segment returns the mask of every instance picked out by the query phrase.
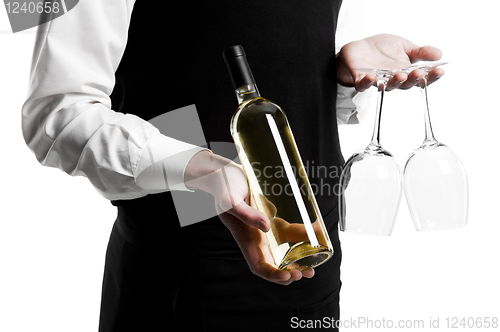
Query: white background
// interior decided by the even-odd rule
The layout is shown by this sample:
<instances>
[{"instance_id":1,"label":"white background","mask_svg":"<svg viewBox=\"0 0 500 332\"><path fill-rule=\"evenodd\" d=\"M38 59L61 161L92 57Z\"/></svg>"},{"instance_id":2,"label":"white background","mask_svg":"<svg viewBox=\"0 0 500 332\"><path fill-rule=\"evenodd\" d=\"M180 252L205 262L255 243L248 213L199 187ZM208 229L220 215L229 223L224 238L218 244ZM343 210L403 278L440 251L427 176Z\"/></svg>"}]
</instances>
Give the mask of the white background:
<instances>
[{"instance_id":1,"label":"white background","mask_svg":"<svg viewBox=\"0 0 500 332\"><path fill-rule=\"evenodd\" d=\"M379 33L391 33L401 35L420 45L429 44L441 48L447 61L446 75L429 88L431 115L436 138L451 147L461 158L469 174L470 194L469 224L463 229L432 233L415 232L404 198L392 237L374 237L342 233L343 255L341 306L342 320L364 317L379 325L384 318L397 324L399 320L423 320L428 331L430 318L440 320L440 330L446 330L446 317L500 317L500 240L498 152L496 146L500 135L497 75L499 20L495 0L458 1L345 0L343 9L349 12L349 28L342 39L351 40ZM11 332L45 331L58 332L97 331L101 284L106 245L115 215L115 209L92 188L85 178L73 178L57 170L40 166L24 143L20 126L22 104L26 95L35 29L12 35L4 8L0 12L0 109L2 116L0 173L3 177L0 205L0 331ZM423 141L423 126L419 90L389 92L385 101L381 135L382 145L393 154L402 167L408 155ZM372 109L361 124L345 126L339 130L345 158L367 144L371 136L374 114ZM492 330L475 328L460 328L469 331ZM376 329L352 328L360 331Z\"/></svg>"}]
</instances>

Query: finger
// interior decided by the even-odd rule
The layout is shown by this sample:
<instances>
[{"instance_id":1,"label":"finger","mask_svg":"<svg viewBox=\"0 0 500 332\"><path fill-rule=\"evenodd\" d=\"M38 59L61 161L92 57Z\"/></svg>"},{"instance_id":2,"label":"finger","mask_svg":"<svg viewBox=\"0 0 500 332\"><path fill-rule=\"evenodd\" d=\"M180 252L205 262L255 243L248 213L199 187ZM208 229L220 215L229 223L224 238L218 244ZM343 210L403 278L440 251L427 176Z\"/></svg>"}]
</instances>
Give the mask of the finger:
<instances>
[{"instance_id":1,"label":"finger","mask_svg":"<svg viewBox=\"0 0 500 332\"><path fill-rule=\"evenodd\" d=\"M290 279L281 281L275 281L276 283L284 285L288 285L295 281L299 281L302 277L310 279L311 278L315 275L315 270L313 268L301 271L297 270L289 270L291 276Z\"/></svg>"},{"instance_id":2,"label":"finger","mask_svg":"<svg viewBox=\"0 0 500 332\"><path fill-rule=\"evenodd\" d=\"M243 223L234 216L226 212L222 212L219 216L221 219L228 227L235 238L249 267L253 274L271 282L283 285L288 285L293 282L299 280L303 277L310 278L314 275L314 271L308 270L302 272L298 270L280 270L272 263L272 257L264 251L268 246L259 243L251 233L255 234L250 227Z\"/></svg>"},{"instance_id":3,"label":"finger","mask_svg":"<svg viewBox=\"0 0 500 332\"><path fill-rule=\"evenodd\" d=\"M271 282L278 283L283 285L287 285L294 281L298 277L295 272L299 272L297 271L279 270L274 266L264 261L259 261L256 265L250 266L252 273L262 278Z\"/></svg>"},{"instance_id":4,"label":"finger","mask_svg":"<svg viewBox=\"0 0 500 332\"><path fill-rule=\"evenodd\" d=\"M387 83L386 91L390 91L398 88L408 79L408 75L407 74L402 72L397 72Z\"/></svg>"},{"instance_id":5,"label":"finger","mask_svg":"<svg viewBox=\"0 0 500 332\"><path fill-rule=\"evenodd\" d=\"M301 271L297 270L293 269L295 270L289 270L291 276L291 280L293 281L297 281L301 279L302 277L303 276Z\"/></svg>"},{"instance_id":6,"label":"finger","mask_svg":"<svg viewBox=\"0 0 500 332\"><path fill-rule=\"evenodd\" d=\"M245 202L242 202L237 205L231 209L226 212L230 214L242 221L246 224L250 226L256 227L265 232L269 230L270 226L270 222L266 214L257 209L250 206Z\"/></svg>"},{"instance_id":7,"label":"finger","mask_svg":"<svg viewBox=\"0 0 500 332\"><path fill-rule=\"evenodd\" d=\"M273 218L272 227L274 229L274 233L280 235L278 240L279 244L288 242L292 243L296 243L301 241L305 238L307 238L307 232L304 225L299 223L289 223L280 217Z\"/></svg>"},{"instance_id":8,"label":"finger","mask_svg":"<svg viewBox=\"0 0 500 332\"><path fill-rule=\"evenodd\" d=\"M427 78L428 82L428 84L431 84L436 81L440 78L445 74L445 71L443 69L439 68L434 68L434 69L430 71Z\"/></svg>"},{"instance_id":9,"label":"finger","mask_svg":"<svg viewBox=\"0 0 500 332\"><path fill-rule=\"evenodd\" d=\"M268 251L269 247L268 243L263 242L262 233L258 230L247 225L232 215L226 212L222 212L219 216L226 226L228 227L237 243L252 273L266 280L283 285L287 285L296 280L299 280L302 276L301 272L295 271L279 270L274 263L270 252Z\"/></svg>"},{"instance_id":10,"label":"finger","mask_svg":"<svg viewBox=\"0 0 500 332\"><path fill-rule=\"evenodd\" d=\"M272 257L270 257L270 253L266 254L263 250L268 247L260 244L260 240L255 237L255 232L260 232L260 231L245 224L234 216L226 212L222 212L219 216L226 226L228 227L236 241L252 273L268 281L283 285L287 285L294 281L290 272L286 270L280 271L272 262Z\"/></svg>"},{"instance_id":11,"label":"finger","mask_svg":"<svg viewBox=\"0 0 500 332\"><path fill-rule=\"evenodd\" d=\"M425 76L425 72L421 69L416 69L414 70L408 74L408 77L406 81L400 85L399 89L409 89L413 87Z\"/></svg>"},{"instance_id":12,"label":"finger","mask_svg":"<svg viewBox=\"0 0 500 332\"><path fill-rule=\"evenodd\" d=\"M302 271L302 276L306 278L312 278L315 274L315 270L311 268L312 269L307 269Z\"/></svg>"},{"instance_id":13,"label":"finger","mask_svg":"<svg viewBox=\"0 0 500 332\"><path fill-rule=\"evenodd\" d=\"M442 55L442 51L439 49L433 46L428 46L418 47L419 46L415 47L409 52L409 56L412 63L414 63L418 61L433 61L441 59Z\"/></svg>"},{"instance_id":14,"label":"finger","mask_svg":"<svg viewBox=\"0 0 500 332\"><path fill-rule=\"evenodd\" d=\"M356 90L360 92L362 92L374 85L376 85L376 78L374 75L368 74L366 75L361 77L355 81L354 85Z\"/></svg>"},{"instance_id":15,"label":"finger","mask_svg":"<svg viewBox=\"0 0 500 332\"><path fill-rule=\"evenodd\" d=\"M277 209L275 205L265 196L262 194L258 194L258 199L261 203L262 212L265 213L268 218L271 219L275 217L277 213Z\"/></svg>"}]
</instances>

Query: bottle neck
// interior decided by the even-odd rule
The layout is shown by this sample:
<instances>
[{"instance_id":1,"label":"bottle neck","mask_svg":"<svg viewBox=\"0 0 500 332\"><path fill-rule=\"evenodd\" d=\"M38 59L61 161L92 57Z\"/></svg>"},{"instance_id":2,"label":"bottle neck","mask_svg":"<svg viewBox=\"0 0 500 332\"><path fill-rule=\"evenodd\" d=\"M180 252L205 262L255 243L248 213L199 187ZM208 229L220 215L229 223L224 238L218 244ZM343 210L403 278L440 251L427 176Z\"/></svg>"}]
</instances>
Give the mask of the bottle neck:
<instances>
[{"instance_id":1,"label":"bottle neck","mask_svg":"<svg viewBox=\"0 0 500 332\"><path fill-rule=\"evenodd\" d=\"M254 98L259 97L260 97L256 84L245 84L236 89L235 91L238 102L240 104Z\"/></svg>"}]
</instances>

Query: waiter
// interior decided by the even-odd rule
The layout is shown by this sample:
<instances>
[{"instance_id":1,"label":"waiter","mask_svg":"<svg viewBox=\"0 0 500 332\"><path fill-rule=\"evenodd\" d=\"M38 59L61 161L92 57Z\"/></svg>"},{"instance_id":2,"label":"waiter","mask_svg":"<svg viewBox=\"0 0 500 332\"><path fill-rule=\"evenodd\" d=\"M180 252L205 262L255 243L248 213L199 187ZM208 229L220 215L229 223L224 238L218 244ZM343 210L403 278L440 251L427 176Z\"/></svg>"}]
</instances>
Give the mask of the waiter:
<instances>
[{"instance_id":1,"label":"waiter","mask_svg":"<svg viewBox=\"0 0 500 332\"><path fill-rule=\"evenodd\" d=\"M354 70L360 67L403 68L419 60L438 60L442 53L434 47L420 47L400 37L389 35L379 35L347 44L335 55L335 32L341 1L187 1L175 3L126 0L84 0L68 13L39 27L34 52L29 96L23 108L23 131L26 142L43 165L59 168L69 174L86 176L100 194L117 206L118 215L107 247L99 332L150 331L174 331L194 328L198 331L283 331L293 328L294 322L305 320L339 319L340 262L341 254L337 224L337 198L333 190L316 196L335 250L333 258L316 269L302 272L277 270L261 242L270 225L264 214L248 206L248 189L242 169L231 163L228 181L241 189L229 196L217 172L217 165L227 165L229 160L210 151L207 147L193 145L161 133L147 121L168 111L195 104L206 142L231 142L229 123L236 103L221 52L229 46L239 44L245 48L261 92L280 105L286 112L304 163L318 167L342 167L343 161L338 138L335 107L337 83L363 91L375 83L375 77ZM232 208L211 219L182 228L179 223L170 191L204 190L213 196L218 208L233 200ZM401 73L390 79L388 90L413 87L425 73L417 70L407 75ZM310 177L311 184L336 186L339 177L328 175ZM440 68L429 73L429 83L444 74ZM206 174L213 174L210 182L204 181Z\"/></svg>"}]
</instances>

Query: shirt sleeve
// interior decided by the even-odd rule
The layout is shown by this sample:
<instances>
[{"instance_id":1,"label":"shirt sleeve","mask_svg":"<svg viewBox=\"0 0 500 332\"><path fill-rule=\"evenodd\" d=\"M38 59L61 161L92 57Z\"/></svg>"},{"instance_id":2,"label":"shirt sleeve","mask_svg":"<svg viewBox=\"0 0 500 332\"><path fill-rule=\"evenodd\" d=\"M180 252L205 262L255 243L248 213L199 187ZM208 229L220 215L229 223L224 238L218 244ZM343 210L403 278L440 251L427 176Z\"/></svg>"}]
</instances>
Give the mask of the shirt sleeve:
<instances>
[{"instance_id":1,"label":"shirt sleeve","mask_svg":"<svg viewBox=\"0 0 500 332\"><path fill-rule=\"evenodd\" d=\"M341 125L346 124L356 124L360 123L370 109L371 101L373 95L372 93L372 89L368 89L362 92L357 92L354 88L342 86L343 85L338 84L337 89L337 101L336 105L337 117L337 123Z\"/></svg>"},{"instance_id":2,"label":"shirt sleeve","mask_svg":"<svg viewBox=\"0 0 500 332\"><path fill-rule=\"evenodd\" d=\"M368 89L363 92L358 92L352 87L347 87L337 84L337 102L336 107L338 125L349 124L356 124L361 122L364 117L369 111L373 94L372 89ZM336 53L338 53L342 47L350 41L365 38L363 34L365 31L364 24L365 20L364 17L367 13L363 11L363 5L345 1L342 4L339 14L336 35Z\"/></svg>"},{"instance_id":3,"label":"shirt sleeve","mask_svg":"<svg viewBox=\"0 0 500 332\"><path fill-rule=\"evenodd\" d=\"M116 112L111 109L110 95L114 86L114 75L125 49L134 0L87 0L79 2L70 12L38 27L34 49L28 95L22 110L22 127L25 141L42 165L58 168L71 175L87 177L101 195L108 199L133 199L152 193L170 190L188 190L184 184L184 170L191 157L203 148L163 135L150 123L134 115Z\"/></svg>"}]
</instances>

